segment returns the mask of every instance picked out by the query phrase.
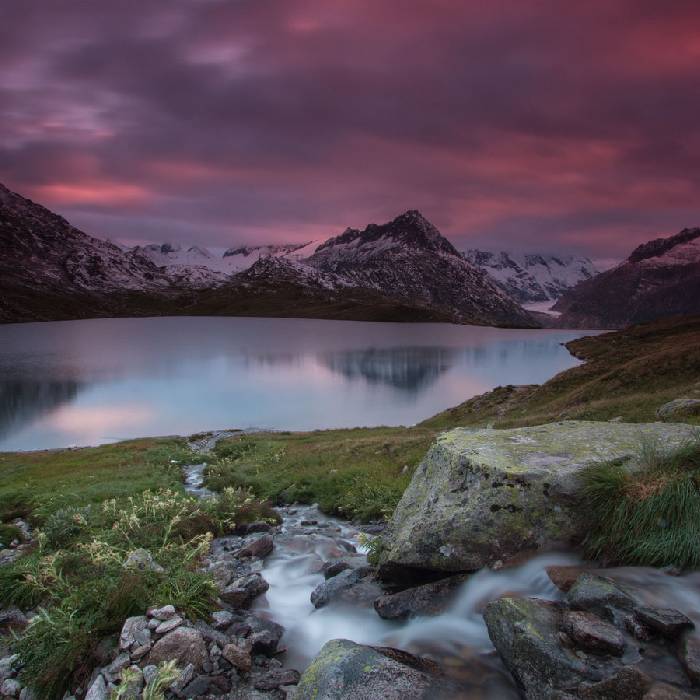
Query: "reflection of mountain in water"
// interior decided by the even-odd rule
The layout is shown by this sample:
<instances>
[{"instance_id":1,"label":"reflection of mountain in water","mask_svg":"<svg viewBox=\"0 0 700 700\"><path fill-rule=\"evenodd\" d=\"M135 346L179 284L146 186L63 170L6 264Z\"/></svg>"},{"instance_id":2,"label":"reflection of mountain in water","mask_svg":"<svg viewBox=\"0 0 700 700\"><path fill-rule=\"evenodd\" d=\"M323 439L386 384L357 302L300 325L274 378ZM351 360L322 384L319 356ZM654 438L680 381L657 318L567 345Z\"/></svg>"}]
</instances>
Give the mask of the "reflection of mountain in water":
<instances>
[{"instance_id":1,"label":"reflection of mountain in water","mask_svg":"<svg viewBox=\"0 0 700 700\"><path fill-rule=\"evenodd\" d=\"M403 347L387 349L371 349L321 354L317 357L321 363L333 371L341 374L350 380L362 378L371 384L385 384L410 393L418 393L434 383L438 377L453 365L458 350L444 347Z\"/></svg>"},{"instance_id":2,"label":"reflection of mountain in water","mask_svg":"<svg viewBox=\"0 0 700 700\"><path fill-rule=\"evenodd\" d=\"M27 378L21 379L0 381L0 438L1 438L31 422L61 405L74 399L82 387L80 383L72 380L54 380L38 381Z\"/></svg>"}]
</instances>

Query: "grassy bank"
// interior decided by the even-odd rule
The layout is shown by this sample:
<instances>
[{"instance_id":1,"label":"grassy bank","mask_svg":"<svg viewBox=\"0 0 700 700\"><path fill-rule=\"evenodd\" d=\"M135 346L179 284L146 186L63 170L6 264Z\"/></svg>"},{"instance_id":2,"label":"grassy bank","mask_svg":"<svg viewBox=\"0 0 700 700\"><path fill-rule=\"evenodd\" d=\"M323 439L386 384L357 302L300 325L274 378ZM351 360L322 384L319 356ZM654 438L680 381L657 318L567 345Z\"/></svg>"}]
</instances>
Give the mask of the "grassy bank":
<instances>
[{"instance_id":1,"label":"grassy bank","mask_svg":"<svg viewBox=\"0 0 700 700\"><path fill-rule=\"evenodd\" d=\"M66 690L87 680L93 667L106 661L126 616L142 614L151 605L173 604L193 618L205 615L213 606L216 591L212 579L199 571L197 565L212 537L229 531L240 523L274 516L268 508L241 491L226 489L218 498L204 501L185 496L181 483L181 462L194 460L182 439L138 440L95 448L75 450L0 455L0 499L3 519L25 517L35 528L31 549L10 565L0 567L0 605L41 611L15 646L24 664L23 677L39 699L61 697ZM137 557L144 561L142 550L147 550L145 567L130 563Z\"/></svg>"}]
</instances>

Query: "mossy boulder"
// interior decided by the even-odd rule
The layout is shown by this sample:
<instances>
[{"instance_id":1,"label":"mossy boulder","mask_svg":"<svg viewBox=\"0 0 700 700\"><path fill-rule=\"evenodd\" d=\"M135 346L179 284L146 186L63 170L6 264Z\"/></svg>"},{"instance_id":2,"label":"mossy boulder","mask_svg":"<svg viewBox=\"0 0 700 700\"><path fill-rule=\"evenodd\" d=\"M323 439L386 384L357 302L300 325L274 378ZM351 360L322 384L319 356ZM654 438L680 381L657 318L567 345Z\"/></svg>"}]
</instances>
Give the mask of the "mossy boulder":
<instances>
[{"instance_id":1,"label":"mossy boulder","mask_svg":"<svg viewBox=\"0 0 700 700\"><path fill-rule=\"evenodd\" d=\"M327 642L303 674L293 700L367 700L378 698L385 700L445 700L456 697L457 688L439 674L434 663L399 650L361 645L348 640L338 639Z\"/></svg>"},{"instance_id":2,"label":"mossy boulder","mask_svg":"<svg viewBox=\"0 0 700 700\"><path fill-rule=\"evenodd\" d=\"M569 546L583 535L583 520L577 510L582 471L591 464L634 457L644 440L654 440L670 448L681 445L693 435L693 427L685 424L654 423L640 424L581 421L566 421L532 427L505 430L483 429L454 429L439 436L420 465L397 507L383 540L380 558L380 574L386 578L404 577L409 569L417 573L471 571L510 560L527 551L550 551Z\"/></svg>"}]
</instances>

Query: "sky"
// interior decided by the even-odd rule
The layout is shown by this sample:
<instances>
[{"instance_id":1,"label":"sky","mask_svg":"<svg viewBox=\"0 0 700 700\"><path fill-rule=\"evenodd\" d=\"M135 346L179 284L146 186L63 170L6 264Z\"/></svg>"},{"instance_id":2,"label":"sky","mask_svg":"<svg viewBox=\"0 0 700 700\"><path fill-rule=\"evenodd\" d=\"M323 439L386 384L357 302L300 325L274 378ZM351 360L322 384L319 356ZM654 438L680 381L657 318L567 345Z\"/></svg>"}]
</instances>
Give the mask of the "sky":
<instances>
[{"instance_id":1,"label":"sky","mask_svg":"<svg viewBox=\"0 0 700 700\"><path fill-rule=\"evenodd\" d=\"M700 4L695 0L492 0L5 0L0 7L0 182L62 214L87 233L124 242L167 241L224 247L243 243L300 242L339 234L345 228L385 222L407 209L418 209L459 247L584 253L598 259L622 258L641 242L700 223Z\"/></svg>"}]
</instances>

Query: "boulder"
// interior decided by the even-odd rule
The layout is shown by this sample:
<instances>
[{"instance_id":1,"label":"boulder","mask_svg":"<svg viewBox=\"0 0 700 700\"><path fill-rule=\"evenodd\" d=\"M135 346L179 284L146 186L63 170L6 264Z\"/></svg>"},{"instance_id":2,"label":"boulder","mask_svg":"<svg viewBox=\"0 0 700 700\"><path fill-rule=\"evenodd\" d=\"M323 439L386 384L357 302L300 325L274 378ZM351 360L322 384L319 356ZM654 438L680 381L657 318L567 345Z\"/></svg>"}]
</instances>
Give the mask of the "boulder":
<instances>
[{"instance_id":1,"label":"boulder","mask_svg":"<svg viewBox=\"0 0 700 700\"><path fill-rule=\"evenodd\" d=\"M581 485L580 474L590 464L635 456L643 438L652 438L669 447L683 444L692 434L693 426L667 423L636 424L583 421L565 421L540 426L505 430L485 429L454 429L439 436L416 471L397 508L382 540L380 575L386 578L404 577L408 573L472 571L520 556L526 551L555 550L581 538L585 534L584 525L576 509Z\"/></svg>"},{"instance_id":2,"label":"boulder","mask_svg":"<svg viewBox=\"0 0 700 700\"><path fill-rule=\"evenodd\" d=\"M147 549L136 549L129 554L123 565L124 568L142 571L150 571L158 573L162 573L166 570L154 560L152 555Z\"/></svg>"},{"instance_id":3,"label":"boulder","mask_svg":"<svg viewBox=\"0 0 700 700\"><path fill-rule=\"evenodd\" d=\"M360 604L365 603L372 603L383 591L379 585L367 577L368 569L347 569L319 584L311 594L310 598L313 605L317 608L323 607L331 602L341 600L348 603Z\"/></svg>"},{"instance_id":4,"label":"boulder","mask_svg":"<svg viewBox=\"0 0 700 700\"><path fill-rule=\"evenodd\" d=\"M566 600L573 609L593 611L608 617L612 617L612 609L631 610L635 607L635 600L626 592L610 579L590 573L583 573L567 593Z\"/></svg>"},{"instance_id":5,"label":"boulder","mask_svg":"<svg viewBox=\"0 0 700 700\"><path fill-rule=\"evenodd\" d=\"M373 697L385 700L416 700L420 699L445 700L458 696L455 688L443 678L424 670L420 659L405 652L398 652L399 661L389 655L386 650L357 644L348 640L339 639L327 642L302 675L293 700L368 700Z\"/></svg>"},{"instance_id":6,"label":"boulder","mask_svg":"<svg viewBox=\"0 0 700 700\"><path fill-rule=\"evenodd\" d=\"M484 616L490 638L508 670L528 700L551 700L557 691L574 691L583 682L596 682L605 679L588 660L582 661L574 651L562 645L559 632L562 620L562 611L560 605L535 599L501 598L487 605Z\"/></svg>"},{"instance_id":7,"label":"boulder","mask_svg":"<svg viewBox=\"0 0 700 700\"><path fill-rule=\"evenodd\" d=\"M108 700L109 694L104 678L100 675L98 675L89 688L85 697L85 700Z\"/></svg>"},{"instance_id":8,"label":"boulder","mask_svg":"<svg viewBox=\"0 0 700 700\"><path fill-rule=\"evenodd\" d=\"M264 558L272 552L274 545L273 537L267 533L261 537L254 539L238 551L236 555L239 558Z\"/></svg>"},{"instance_id":9,"label":"boulder","mask_svg":"<svg viewBox=\"0 0 700 700\"><path fill-rule=\"evenodd\" d=\"M374 607L379 616L385 619L405 619L412 616L423 615L434 615L442 613L450 604L460 586L468 579L468 575L456 575L434 582L411 588L397 593L383 595L374 600Z\"/></svg>"},{"instance_id":10,"label":"boulder","mask_svg":"<svg viewBox=\"0 0 700 700\"><path fill-rule=\"evenodd\" d=\"M151 642L151 633L148 627L148 619L144 616L134 616L126 619L122 628L120 635L119 646L120 650L125 651L148 644Z\"/></svg>"},{"instance_id":11,"label":"boulder","mask_svg":"<svg viewBox=\"0 0 700 700\"><path fill-rule=\"evenodd\" d=\"M197 670L202 670L208 658L205 642L200 632L192 628L184 627L179 627L161 638L153 647L148 657L148 663L156 665L165 661L175 660L181 666L190 663Z\"/></svg>"},{"instance_id":12,"label":"boulder","mask_svg":"<svg viewBox=\"0 0 700 700\"><path fill-rule=\"evenodd\" d=\"M700 399L688 398L679 398L662 405L657 411L656 416L663 420L677 417L695 415L700 415Z\"/></svg>"}]
</instances>

